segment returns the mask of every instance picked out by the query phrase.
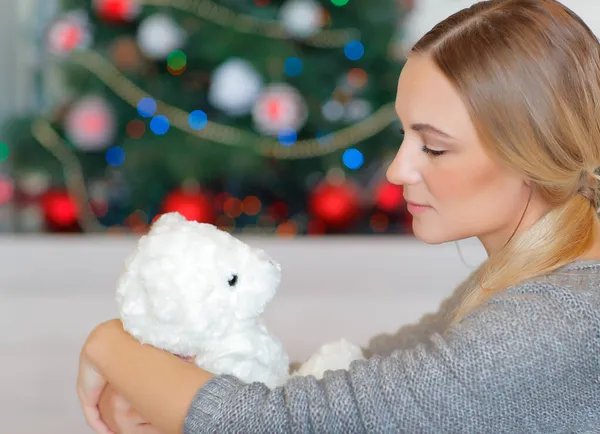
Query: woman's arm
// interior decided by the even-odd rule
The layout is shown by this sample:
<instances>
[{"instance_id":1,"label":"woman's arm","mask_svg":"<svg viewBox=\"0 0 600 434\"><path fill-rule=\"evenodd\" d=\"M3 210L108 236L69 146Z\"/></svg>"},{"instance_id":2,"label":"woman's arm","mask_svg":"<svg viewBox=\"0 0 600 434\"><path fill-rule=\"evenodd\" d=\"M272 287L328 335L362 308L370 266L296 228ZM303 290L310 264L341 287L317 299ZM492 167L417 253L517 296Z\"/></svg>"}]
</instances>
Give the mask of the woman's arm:
<instances>
[{"instance_id":1,"label":"woman's arm","mask_svg":"<svg viewBox=\"0 0 600 434\"><path fill-rule=\"evenodd\" d=\"M198 390L214 376L212 374L169 353L147 345L142 345L124 330L119 320L112 320L98 326L92 333L84 349L84 355L116 390L149 422L165 434L181 434L185 418L194 397Z\"/></svg>"},{"instance_id":2,"label":"woman's arm","mask_svg":"<svg viewBox=\"0 0 600 434\"><path fill-rule=\"evenodd\" d=\"M291 378L284 386L271 390L259 383L244 384L235 377L224 375L214 377L197 392L185 422L184 434L227 432L262 434L285 432L319 433L324 432L366 433L377 432L459 432L467 434L486 432L523 432L534 433L567 432L591 414L597 415L597 403L600 398L597 382L597 352L600 345L596 330L597 315L588 297L567 288L536 284L514 288L495 295L458 324L450 326L445 336L434 334L427 345L418 345L384 358L378 356L353 362L348 370L327 371L321 381L311 376Z\"/></svg>"}]
</instances>

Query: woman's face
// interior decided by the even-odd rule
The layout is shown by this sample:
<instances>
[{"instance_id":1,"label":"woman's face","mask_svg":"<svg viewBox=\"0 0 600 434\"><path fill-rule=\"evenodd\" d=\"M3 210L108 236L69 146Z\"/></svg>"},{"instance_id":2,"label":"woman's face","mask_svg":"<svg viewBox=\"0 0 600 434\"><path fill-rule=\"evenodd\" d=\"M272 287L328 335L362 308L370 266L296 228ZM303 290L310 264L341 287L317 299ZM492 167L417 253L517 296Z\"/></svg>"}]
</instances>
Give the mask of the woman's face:
<instances>
[{"instance_id":1,"label":"woman's face","mask_svg":"<svg viewBox=\"0 0 600 434\"><path fill-rule=\"evenodd\" d=\"M517 227L525 209L530 191L528 184L524 178L493 161L486 153L477 135L466 108L457 92L429 57L421 55L412 55L403 68L398 85L396 109L405 133L404 139L396 156L386 172L389 182L403 186L409 212L413 215L413 231L414 235L430 245L472 237L479 237L487 251L502 247ZM531 223L538 217L526 215L520 227ZM411 207L410 202L427 206ZM531 203L527 213L533 211Z\"/></svg>"}]
</instances>

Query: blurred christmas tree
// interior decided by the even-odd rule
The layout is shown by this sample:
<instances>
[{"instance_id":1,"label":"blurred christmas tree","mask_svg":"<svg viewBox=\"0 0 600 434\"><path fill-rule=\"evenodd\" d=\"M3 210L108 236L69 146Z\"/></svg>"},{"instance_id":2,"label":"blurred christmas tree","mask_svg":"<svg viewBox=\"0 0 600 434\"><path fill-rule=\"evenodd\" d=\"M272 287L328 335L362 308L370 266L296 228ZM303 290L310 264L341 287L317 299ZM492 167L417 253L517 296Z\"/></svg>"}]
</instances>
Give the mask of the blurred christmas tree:
<instances>
[{"instance_id":1,"label":"blurred christmas tree","mask_svg":"<svg viewBox=\"0 0 600 434\"><path fill-rule=\"evenodd\" d=\"M44 37L48 51L59 60L70 94L48 113L11 123L8 136L15 176L23 178L18 184L17 204L23 213L37 210L44 228L50 231L100 231L114 228L141 231L161 212L179 211L188 218L211 222L229 230L270 231L281 235L331 233L387 233L407 231L401 190L384 182L383 170L401 142L393 106L398 75L403 61L398 35L398 23L408 7L398 0L223 0L218 3L206 0L64 0L62 14L51 23Z\"/></svg>"}]
</instances>

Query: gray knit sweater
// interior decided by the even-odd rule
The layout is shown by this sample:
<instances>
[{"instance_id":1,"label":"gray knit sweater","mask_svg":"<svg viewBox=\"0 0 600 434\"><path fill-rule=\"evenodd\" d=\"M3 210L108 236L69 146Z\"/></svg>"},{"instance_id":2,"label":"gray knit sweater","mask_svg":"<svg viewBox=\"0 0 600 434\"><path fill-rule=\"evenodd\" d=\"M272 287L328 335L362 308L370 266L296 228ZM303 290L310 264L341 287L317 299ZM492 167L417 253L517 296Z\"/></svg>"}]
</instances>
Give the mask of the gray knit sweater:
<instances>
[{"instance_id":1,"label":"gray knit sweater","mask_svg":"<svg viewBox=\"0 0 600 434\"><path fill-rule=\"evenodd\" d=\"M397 334L374 337L366 349L372 355L366 360L353 362L348 370L328 371L320 382L311 376L291 378L284 386L271 391L261 383L246 384L232 376L222 375L213 378L199 390L192 403L185 422L184 434L215 433L255 434L304 433L409 433L528 433L600 433L600 261L577 261L546 275L509 288L497 294L457 324L447 327L445 315L457 305L464 288L459 287L441 306L439 313L427 315L417 324L402 328Z\"/></svg>"}]
</instances>

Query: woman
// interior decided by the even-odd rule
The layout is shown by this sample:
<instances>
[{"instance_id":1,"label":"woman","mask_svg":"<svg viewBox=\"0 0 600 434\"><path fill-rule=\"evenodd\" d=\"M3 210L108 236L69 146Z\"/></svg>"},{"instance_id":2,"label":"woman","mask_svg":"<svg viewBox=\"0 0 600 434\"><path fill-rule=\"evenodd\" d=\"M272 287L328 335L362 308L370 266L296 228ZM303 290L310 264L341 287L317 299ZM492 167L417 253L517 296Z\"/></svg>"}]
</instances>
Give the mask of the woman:
<instances>
[{"instance_id":1,"label":"woman","mask_svg":"<svg viewBox=\"0 0 600 434\"><path fill-rule=\"evenodd\" d=\"M375 337L366 350L373 355L367 360L354 362L347 371L329 372L322 381L301 376L272 391L259 383L248 385L229 375L215 376L160 350L140 345L125 332L118 321L108 321L93 331L82 350L78 391L88 422L104 433L97 400L107 382L115 389L110 402L123 398L124 410L103 408L104 418L138 426L128 432L194 433L365 432L558 433L595 431L600 424L600 224L597 214L597 168L600 164L600 44L582 20L555 0L493 0L475 4L440 23L415 45L399 78L396 107L405 131L404 140L386 175L391 182L403 185L416 236L429 245L477 236L489 257L435 314L393 336ZM134 407L146 425L126 414Z\"/></svg>"}]
</instances>

